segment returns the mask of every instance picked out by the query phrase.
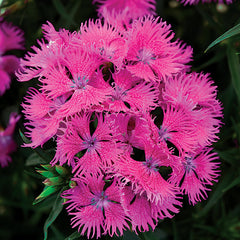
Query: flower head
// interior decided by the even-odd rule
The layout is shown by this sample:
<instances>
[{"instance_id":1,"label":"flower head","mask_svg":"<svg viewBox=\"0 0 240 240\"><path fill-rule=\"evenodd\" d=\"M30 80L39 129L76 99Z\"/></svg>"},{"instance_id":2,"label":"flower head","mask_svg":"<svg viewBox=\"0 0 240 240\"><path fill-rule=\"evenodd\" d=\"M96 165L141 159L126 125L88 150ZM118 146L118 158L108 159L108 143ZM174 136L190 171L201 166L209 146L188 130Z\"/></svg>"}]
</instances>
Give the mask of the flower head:
<instances>
[{"instance_id":1,"label":"flower head","mask_svg":"<svg viewBox=\"0 0 240 240\"><path fill-rule=\"evenodd\" d=\"M227 3L225 4L230 4L234 1L232 0L177 0L179 1L185 5L189 4L190 5L195 5L201 3L199 2L204 3L212 3L210 2L222 4Z\"/></svg>"},{"instance_id":2,"label":"flower head","mask_svg":"<svg viewBox=\"0 0 240 240\"><path fill-rule=\"evenodd\" d=\"M10 154L15 151L17 146L14 140L13 135L13 134L15 130L15 126L19 119L20 119L20 115L16 115L18 114L14 112L12 113L11 113L8 125L6 129L5 130L1 129L0 130L0 163L1 167L6 167L11 160Z\"/></svg>"},{"instance_id":3,"label":"flower head","mask_svg":"<svg viewBox=\"0 0 240 240\"><path fill-rule=\"evenodd\" d=\"M73 227L78 227L78 231L83 235L86 231L88 239L94 237L99 238L102 234L104 235L108 233L111 237L115 234L118 235L118 234L122 235L124 230L129 227L127 223L127 218L125 213L120 203L120 197L121 193L119 188L116 182L112 182L109 186L105 180L104 182L103 176L94 176L88 175L83 179L74 179L77 185L73 188L65 191L62 196L67 199L66 204L70 204L67 208L69 214L74 216L72 219L72 223Z\"/></svg>"},{"instance_id":4,"label":"flower head","mask_svg":"<svg viewBox=\"0 0 240 240\"><path fill-rule=\"evenodd\" d=\"M169 181L178 185L183 193L188 195L189 202L194 205L202 199L206 199L207 195L207 191L211 190L207 187L213 184L213 181L216 181L220 174L219 165L220 164L217 160L219 159L216 153L212 153L212 148L206 148L204 149L200 149L195 153L187 153L178 159L176 157L176 161L180 161L181 164L177 164L180 167L174 168Z\"/></svg>"},{"instance_id":5,"label":"flower head","mask_svg":"<svg viewBox=\"0 0 240 240\"><path fill-rule=\"evenodd\" d=\"M118 151L116 147L114 132L111 128L111 126L107 119L103 119L103 114L96 114L95 119L91 119L92 113L83 113L74 116L69 120L65 122L66 127L60 128L63 133L58 137L57 142L57 149L55 157L52 162L52 164L56 164L59 161L61 165L67 162L71 166L73 167L73 172L75 172L75 175L82 175L86 173L91 173L93 174L100 173L101 169L112 164L112 162L115 162L118 157ZM97 126L93 132L93 120Z\"/></svg>"},{"instance_id":6,"label":"flower head","mask_svg":"<svg viewBox=\"0 0 240 240\"><path fill-rule=\"evenodd\" d=\"M19 27L14 26L10 23L5 22L1 17L0 19L0 80L0 96L3 95L6 90L10 88L11 78L11 77L17 69L19 65L19 60L16 56L12 55L5 55L6 51L13 50L17 49L22 50L24 49L24 42L23 31L18 28Z\"/></svg>"},{"instance_id":7,"label":"flower head","mask_svg":"<svg viewBox=\"0 0 240 240\"><path fill-rule=\"evenodd\" d=\"M192 51L191 47L183 45L179 40L172 41L174 34L170 28L171 26L161 20L161 18L159 22L159 17L155 18L151 16L147 16L134 21L132 25L132 29L128 33L128 47L129 49L126 58L126 68L133 74L138 77L143 78L147 81L153 80L159 82L167 77L169 77L185 69L186 69L186 65L191 59L192 55Z\"/></svg>"},{"instance_id":8,"label":"flower head","mask_svg":"<svg viewBox=\"0 0 240 240\"><path fill-rule=\"evenodd\" d=\"M156 1L154 0L121 0L123 1L115 0L93 0L93 3L97 3L99 4L98 11L99 15L105 17L104 12L104 8L105 8L110 12L112 11L121 12L127 9L132 19L136 19L136 18L151 14L151 15L155 15L156 7Z\"/></svg>"}]
</instances>

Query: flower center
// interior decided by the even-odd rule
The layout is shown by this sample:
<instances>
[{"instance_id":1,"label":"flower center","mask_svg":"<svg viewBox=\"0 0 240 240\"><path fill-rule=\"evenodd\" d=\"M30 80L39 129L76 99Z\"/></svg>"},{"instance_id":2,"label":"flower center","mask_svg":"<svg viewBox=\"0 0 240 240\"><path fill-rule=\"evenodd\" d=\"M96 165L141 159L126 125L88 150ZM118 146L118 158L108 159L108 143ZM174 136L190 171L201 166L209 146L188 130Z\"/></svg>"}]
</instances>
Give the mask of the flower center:
<instances>
[{"instance_id":1,"label":"flower center","mask_svg":"<svg viewBox=\"0 0 240 240\"><path fill-rule=\"evenodd\" d=\"M95 137L94 138L90 137L90 138L84 141L83 144L85 144L87 149L88 149L88 152L91 150L96 148L97 141Z\"/></svg>"},{"instance_id":2,"label":"flower center","mask_svg":"<svg viewBox=\"0 0 240 240\"><path fill-rule=\"evenodd\" d=\"M113 96L112 94L112 101L119 100L123 100L124 96L128 95L127 94L126 91L124 91L121 87L117 86L115 86L114 89L115 91Z\"/></svg>"},{"instance_id":3,"label":"flower center","mask_svg":"<svg viewBox=\"0 0 240 240\"><path fill-rule=\"evenodd\" d=\"M158 133L161 140L168 141L166 140L170 139L169 133L165 127L164 129L161 125L158 132Z\"/></svg>"},{"instance_id":4,"label":"flower center","mask_svg":"<svg viewBox=\"0 0 240 240\"><path fill-rule=\"evenodd\" d=\"M154 162L154 161L151 156L149 159L146 159L146 162L143 162L143 166L144 164L149 170L157 172L158 171L157 167L159 166L155 163Z\"/></svg>"},{"instance_id":5,"label":"flower center","mask_svg":"<svg viewBox=\"0 0 240 240\"><path fill-rule=\"evenodd\" d=\"M72 88L79 89L84 89L85 91L86 87L87 83L88 85L89 79L85 76L81 77L79 76L75 78L71 81L75 84L71 86Z\"/></svg>"},{"instance_id":6,"label":"flower center","mask_svg":"<svg viewBox=\"0 0 240 240\"><path fill-rule=\"evenodd\" d=\"M183 165L185 169L186 173L188 173L196 168L196 167L193 162L192 159L192 157L186 157L184 158L185 162L184 160Z\"/></svg>"},{"instance_id":7,"label":"flower center","mask_svg":"<svg viewBox=\"0 0 240 240\"><path fill-rule=\"evenodd\" d=\"M145 64L151 64L149 63L153 60L156 60L156 58L155 54L154 54L150 51L146 49L142 48L144 49L140 49L138 52L137 59Z\"/></svg>"},{"instance_id":8,"label":"flower center","mask_svg":"<svg viewBox=\"0 0 240 240\"><path fill-rule=\"evenodd\" d=\"M104 191L102 191L100 195L94 195L96 196L92 198L91 201L91 205L96 205L97 210L99 208L101 208L102 211L104 208L105 207L108 205L109 200L107 198L107 196L106 196Z\"/></svg>"}]
</instances>

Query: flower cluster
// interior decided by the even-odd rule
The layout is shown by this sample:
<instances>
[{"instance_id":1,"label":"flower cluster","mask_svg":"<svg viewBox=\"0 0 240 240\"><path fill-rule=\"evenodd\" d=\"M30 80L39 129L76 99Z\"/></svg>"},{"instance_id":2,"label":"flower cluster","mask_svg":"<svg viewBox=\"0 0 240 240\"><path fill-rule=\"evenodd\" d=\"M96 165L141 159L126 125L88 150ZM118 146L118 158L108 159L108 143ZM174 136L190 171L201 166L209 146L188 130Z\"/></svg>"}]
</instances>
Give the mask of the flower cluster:
<instances>
[{"instance_id":1,"label":"flower cluster","mask_svg":"<svg viewBox=\"0 0 240 240\"><path fill-rule=\"evenodd\" d=\"M223 3L229 4L233 3L233 0L177 0L180 2L184 4L185 5L195 5L201 3L199 2L204 3L212 3L210 2L221 4L225 4Z\"/></svg>"},{"instance_id":2,"label":"flower cluster","mask_svg":"<svg viewBox=\"0 0 240 240\"><path fill-rule=\"evenodd\" d=\"M21 30L17 27L12 25L12 24L5 21L1 18L0 19L0 96L4 94L6 90L10 88L11 78L11 77L17 69L19 65L19 60L16 56L12 55L5 55L9 50L13 50L17 49L21 50L25 48L24 47L23 42L24 42L23 31Z\"/></svg>"},{"instance_id":3,"label":"flower cluster","mask_svg":"<svg viewBox=\"0 0 240 240\"><path fill-rule=\"evenodd\" d=\"M208 74L191 72L188 64L192 58L192 49L174 37L171 26L158 17L148 15L130 20L122 19L126 9L116 11L119 1L94 1L105 4L105 10L100 9L103 20L90 20L82 24L79 31L73 33L63 29L56 31L51 23L43 24L44 39L38 41L39 47L33 46L34 52L29 52L22 61L18 75L19 81L27 81L33 78L39 78L39 89L30 88L23 104L23 111L27 120L26 127L28 136L32 142L25 145L33 148L41 146L52 138L56 143L56 153L51 162L52 165L67 165L71 167L74 183L70 189L63 192L62 197L66 199L67 209L72 218L72 225L88 237L99 237L103 234L122 235L124 230L130 228L134 231L147 231L156 227L159 219L172 218L182 205L182 196L187 195L192 205L207 197L207 191L219 175L219 164L217 155L212 150L211 144L217 140L222 114L221 104L217 99L217 90ZM138 1L148 6L151 15L153 1ZM137 1L124 1L129 10ZM142 6L140 10L147 10Z\"/></svg>"},{"instance_id":4,"label":"flower cluster","mask_svg":"<svg viewBox=\"0 0 240 240\"><path fill-rule=\"evenodd\" d=\"M0 165L1 167L5 167L9 165L7 164L12 161L12 160L9 154L10 154L15 151L17 146L14 140L13 135L15 128L16 124L20 118L20 114L19 116L18 114L14 112L12 113L11 113L8 126L4 130L0 125Z\"/></svg>"}]
</instances>

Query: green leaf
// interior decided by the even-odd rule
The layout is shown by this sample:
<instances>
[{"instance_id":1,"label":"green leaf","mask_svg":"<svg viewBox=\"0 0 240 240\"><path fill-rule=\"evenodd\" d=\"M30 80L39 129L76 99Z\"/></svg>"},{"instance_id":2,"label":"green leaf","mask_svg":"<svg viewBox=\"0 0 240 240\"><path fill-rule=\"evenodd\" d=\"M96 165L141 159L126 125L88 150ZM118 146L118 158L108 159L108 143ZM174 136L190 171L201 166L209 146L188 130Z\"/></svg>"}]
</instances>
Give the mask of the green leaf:
<instances>
[{"instance_id":1,"label":"green leaf","mask_svg":"<svg viewBox=\"0 0 240 240\"><path fill-rule=\"evenodd\" d=\"M233 148L231 149L230 149L223 151L218 150L216 151L220 157L221 158L228 163L234 166L239 166L240 158L240 149L238 148Z\"/></svg>"},{"instance_id":2,"label":"green leaf","mask_svg":"<svg viewBox=\"0 0 240 240\"><path fill-rule=\"evenodd\" d=\"M233 182L229 184L226 188L223 189L223 192L225 192L236 186L240 184L240 176L236 178L236 180L235 178Z\"/></svg>"},{"instance_id":3,"label":"green leaf","mask_svg":"<svg viewBox=\"0 0 240 240\"><path fill-rule=\"evenodd\" d=\"M225 190L227 186L228 187L232 180L233 176L232 170L231 169L227 172L222 174L225 176L220 180L222 181L218 183L216 188L212 194L209 198L207 203L203 209L202 208L201 212L196 215L196 217L201 217L205 215L211 208L215 206L215 205L223 196L226 192L224 192L224 188Z\"/></svg>"},{"instance_id":4,"label":"green leaf","mask_svg":"<svg viewBox=\"0 0 240 240\"><path fill-rule=\"evenodd\" d=\"M19 131L20 136L24 142L24 143L28 143L27 144L32 142L25 136L21 130L20 128Z\"/></svg>"},{"instance_id":5,"label":"green leaf","mask_svg":"<svg viewBox=\"0 0 240 240\"><path fill-rule=\"evenodd\" d=\"M69 170L66 168L59 165L55 165L55 169L58 174L64 176L65 176L69 174Z\"/></svg>"},{"instance_id":6,"label":"green leaf","mask_svg":"<svg viewBox=\"0 0 240 240\"><path fill-rule=\"evenodd\" d=\"M240 23L230 29L219 37L209 45L205 51L206 52L211 48L217 44L223 41L236 35L240 34Z\"/></svg>"},{"instance_id":7,"label":"green leaf","mask_svg":"<svg viewBox=\"0 0 240 240\"><path fill-rule=\"evenodd\" d=\"M163 230L159 229L156 228L154 231L155 232L150 231L146 232L143 233L145 240L163 240L167 239L168 236L167 235Z\"/></svg>"},{"instance_id":8,"label":"green leaf","mask_svg":"<svg viewBox=\"0 0 240 240\"><path fill-rule=\"evenodd\" d=\"M63 208L63 203L64 199L61 196L62 191L60 191L59 194L58 194L52 209L46 221L45 220L44 229L44 240L47 240L48 233L48 229L58 216L62 210Z\"/></svg>"},{"instance_id":9,"label":"green leaf","mask_svg":"<svg viewBox=\"0 0 240 240\"><path fill-rule=\"evenodd\" d=\"M232 82L233 86L238 98L239 104L240 102L240 67L239 58L235 50L229 42L227 52L227 56L229 68L231 75Z\"/></svg>"},{"instance_id":10,"label":"green leaf","mask_svg":"<svg viewBox=\"0 0 240 240\"><path fill-rule=\"evenodd\" d=\"M45 170L39 169L35 171L37 171L37 172L46 178L50 178L55 177L55 174L52 172Z\"/></svg>"},{"instance_id":11,"label":"green leaf","mask_svg":"<svg viewBox=\"0 0 240 240\"><path fill-rule=\"evenodd\" d=\"M71 234L71 235L64 239L65 240L71 240L82 239L86 239L82 237L81 237L80 233L77 231Z\"/></svg>"},{"instance_id":12,"label":"green leaf","mask_svg":"<svg viewBox=\"0 0 240 240\"><path fill-rule=\"evenodd\" d=\"M59 187L57 186L48 186L44 188L44 189L38 197L33 201L33 205L34 205L40 202L46 198L47 197L54 193L58 190L59 190Z\"/></svg>"},{"instance_id":13,"label":"green leaf","mask_svg":"<svg viewBox=\"0 0 240 240\"><path fill-rule=\"evenodd\" d=\"M31 154L26 160L25 165L28 166L35 166L41 164L45 164L45 162L38 154L34 152L34 153Z\"/></svg>"}]
</instances>

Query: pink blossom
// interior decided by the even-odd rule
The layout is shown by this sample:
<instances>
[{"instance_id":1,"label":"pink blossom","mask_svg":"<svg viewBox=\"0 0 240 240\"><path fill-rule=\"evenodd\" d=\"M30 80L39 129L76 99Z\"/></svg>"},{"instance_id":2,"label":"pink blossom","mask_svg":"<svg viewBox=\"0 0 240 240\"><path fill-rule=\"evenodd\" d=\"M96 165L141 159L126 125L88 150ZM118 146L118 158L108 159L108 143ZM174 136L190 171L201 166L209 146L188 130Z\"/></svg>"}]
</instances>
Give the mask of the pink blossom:
<instances>
[{"instance_id":1,"label":"pink blossom","mask_svg":"<svg viewBox=\"0 0 240 240\"><path fill-rule=\"evenodd\" d=\"M17 76L19 81L28 81L33 78L45 76L45 72L48 72L52 67L56 66L58 62L62 63L64 58L64 54L63 50L74 43L79 36L75 33L71 33L65 29L61 29L57 32L51 23L47 21L47 24L43 24L42 28L43 30L44 36L47 41L47 44L44 39L37 40L39 47L35 46L32 46L32 50L35 52L28 52L22 60L21 58L20 67L18 71Z\"/></svg>"},{"instance_id":2,"label":"pink blossom","mask_svg":"<svg viewBox=\"0 0 240 240\"><path fill-rule=\"evenodd\" d=\"M24 42L23 31L18 28L19 27L14 26L10 23L6 22L1 18L0 19L0 80L1 78L0 85L0 96L3 95L6 90L10 88L11 78L11 77L17 69L19 65L19 60L16 56L12 55L4 55L7 51L16 49L23 50L24 46L23 47Z\"/></svg>"},{"instance_id":3,"label":"pink blossom","mask_svg":"<svg viewBox=\"0 0 240 240\"><path fill-rule=\"evenodd\" d=\"M161 124L158 129L152 125L153 137L154 141L159 140L157 141L164 142L171 142L180 152L183 150L190 151L196 147L198 143L197 140L198 136L196 135L197 131L197 124L196 119L192 118L188 111L183 108L179 107L175 107L169 104L163 108L163 119Z\"/></svg>"},{"instance_id":4,"label":"pink blossom","mask_svg":"<svg viewBox=\"0 0 240 240\"><path fill-rule=\"evenodd\" d=\"M116 129L117 133L117 140L119 144L118 148L119 147L124 151L123 154L127 153L132 154L133 152L133 147L141 149L145 148L144 147L144 139L150 137L148 136L152 133L151 132L147 123L147 121L144 116L145 115L133 113L128 112L130 113L124 113L110 114L107 118L111 119L113 124L112 127Z\"/></svg>"},{"instance_id":5,"label":"pink blossom","mask_svg":"<svg viewBox=\"0 0 240 240\"><path fill-rule=\"evenodd\" d=\"M125 213L120 203L120 197L121 193L119 188L115 181L108 186L101 175L99 177L87 175L85 179L81 179L81 181L76 178L75 180L77 184L75 188L64 191L62 196L67 199L66 204L70 204L67 208L69 214L74 216L72 219L72 227L78 227L78 231L83 235L86 231L88 239L94 237L98 238L108 233L112 237L114 234L119 235L123 235L123 230L129 227L127 223L127 218Z\"/></svg>"},{"instance_id":6,"label":"pink blossom","mask_svg":"<svg viewBox=\"0 0 240 240\"><path fill-rule=\"evenodd\" d=\"M184 4L185 5L189 4L190 5L195 5L201 2L202 3L217 3L222 4L227 3L225 4L230 4L234 1L232 0L177 0L180 2Z\"/></svg>"},{"instance_id":7,"label":"pink blossom","mask_svg":"<svg viewBox=\"0 0 240 240\"><path fill-rule=\"evenodd\" d=\"M169 159L168 153L166 153L164 149L157 146L153 147L149 143L145 143L145 160L141 159L143 156L134 156L134 154L131 156L127 154L121 158L121 160L115 163L116 172L116 176L125 184L131 183L133 190L135 194L146 194L148 200L157 204L160 203L162 204L166 198L170 197L174 197L177 193L177 189L163 178L159 172L158 169L166 164L168 157ZM136 159L134 161L133 157Z\"/></svg>"},{"instance_id":8,"label":"pink blossom","mask_svg":"<svg viewBox=\"0 0 240 240\"><path fill-rule=\"evenodd\" d=\"M34 148L40 145L41 146L51 138L54 137L57 132L60 123L63 119L63 117L59 116L58 111L60 107L64 104L70 95L68 93L64 95L58 97L53 100L48 98L46 94L40 92L33 88L29 88L28 95L24 97L25 102L22 105L24 109L23 112L25 116L28 121L25 124L25 126L28 131L25 135L30 138L31 142L32 143L24 144L24 146L32 147Z\"/></svg>"},{"instance_id":9,"label":"pink blossom","mask_svg":"<svg viewBox=\"0 0 240 240\"><path fill-rule=\"evenodd\" d=\"M155 18L148 16L134 21L132 25L132 29L128 33L128 47L129 49L126 58L126 66L129 71L133 74L148 81L152 80L160 82L162 79L166 79L166 77L170 77L175 74L187 68L185 64L191 60L192 56L192 48L183 44L178 40L172 41L174 34L170 28L171 26L164 22L159 17Z\"/></svg>"},{"instance_id":10,"label":"pink blossom","mask_svg":"<svg viewBox=\"0 0 240 240\"><path fill-rule=\"evenodd\" d=\"M152 84L142 81L138 78L132 76L130 72L126 70L120 70L122 71L112 74L113 81L111 85L112 85L112 89L109 97L105 103L111 111L117 111L115 112L123 111L125 112L132 111L136 112L140 110L144 112L155 108L157 104L156 104L159 93L157 87Z\"/></svg>"},{"instance_id":11,"label":"pink blossom","mask_svg":"<svg viewBox=\"0 0 240 240\"><path fill-rule=\"evenodd\" d=\"M171 197L165 198L163 202L156 203L148 200L146 194L135 194L131 188L131 186L125 186L122 191L121 198L121 203L127 215L131 220L132 230L138 233L138 231L149 231L149 225L151 228L151 230L154 230L158 223L158 219L163 219L167 217L172 218L174 214L179 212L179 208L177 208L182 206L182 204L177 198Z\"/></svg>"},{"instance_id":12,"label":"pink blossom","mask_svg":"<svg viewBox=\"0 0 240 240\"><path fill-rule=\"evenodd\" d=\"M128 48L126 44L126 40L122 37L120 32L113 26L105 22L102 24L99 18L94 23L93 19L81 24L80 31L81 35L80 36L79 45L83 46L88 52L97 54L101 58L106 62L111 62L119 68L120 70L123 64L123 60L126 54Z\"/></svg>"},{"instance_id":13,"label":"pink blossom","mask_svg":"<svg viewBox=\"0 0 240 240\"><path fill-rule=\"evenodd\" d=\"M136 19L136 18L151 14L151 15L155 15L156 7L156 1L154 0L120 0L122 1L116 0L93 0L93 3L99 3L98 10L99 15L105 17L104 13L104 8L106 8L109 12L113 11L117 12L121 12L127 9L128 12L132 19Z\"/></svg>"},{"instance_id":14,"label":"pink blossom","mask_svg":"<svg viewBox=\"0 0 240 240\"><path fill-rule=\"evenodd\" d=\"M129 14L129 10L130 9L126 8L119 12L117 9L112 9L110 12L106 7L102 7L101 11L101 15L99 12L99 17L109 24L113 26L114 26L124 37L127 32L127 31L131 29L132 23L132 16L133 15Z\"/></svg>"},{"instance_id":15,"label":"pink blossom","mask_svg":"<svg viewBox=\"0 0 240 240\"><path fill-rule=\"evenodd\" d=\"M83 109L89 110L93 106L98 105L106 99L109 92L109 88L101 87L105 85L104 84L104 80L102 76L98 73L98 85L95 85L96 83L94 79L96 71L100 64L100 60L94 56L88 54L81 49L72 48L65 53L65 57L64 64L59 62L57 65L51 67L45 74L44 78L40 78L40 80L43 84L41 88L42 92L47 92L48 97L55 99L56 98L66 94L71 93L71 95L66 103L62 105L58 112L61 116L68 116L75 113L79 112ZM103 82L102 86L100 82Z\"/></svg>"},{"instance_id":16,"label":"pink blossom","mask_svg":"<svg viewBox=\"0 0 240 240\"><path fill-rule=\"evenodd\" d=\"M219 159L216 153L211 152L213 148L207 148L203 149L199 149L196 153L187 153L181 157L176 159L176 161L180 161L181 165L177 168L173 168L173 171L169 180L171 183L175 183L176 185L180 186L181 191L185 194L187 194L189 199L189 203L194 205L202 199L206 199L207 195L207 191L211 191L208 187L209 185L213 185L213 181L217 182L216 181L220 174L219 166L220 162L215 161Z\"/></svg>"},{"instance_id":17,"label":"pink blossom","mask_svg":"<svg viewBox=\"0 0 240 240\"><path fill-rule=\"evenodd\" d=\"M24 50L24 44L23 31L17 27L7 22L2 19L0 19L1 20L0 25L0 53L1 55L6 52L10 50L17 49Z\"/></svg>"},{"instance_id":18,"label":"pink blossom","mask_svg":"<svg viewBox=\"0 0 240 240\"><path fill-rule=\"evenodd\" d=\"M86 172L94 174L99 173L101 169L112 164L112 162L115 162L118 157L118 152L114 138L114 130L112 130L107 120L104 120L102 114L100 115L96 114L97 127L93 133L90 132L90 128L92 130L92 126L90 127L90 125L93 120L91 120L92 113L84 113L73 116L70 120L65 122L66 128L59 128L63 133L58 137L57 142L57 146L56 155L50 164L56 164L58 161L61 165L67 162L67 164L73 167L73 172L75 172L75 175L82 175L86 173Z\"/></svg>"},{"instance_id":19,"label":"pink blossom","mask_svg":"<svg viewBox=\"0 0 240 240\"><path fill-rule=\"evenodd\" d=\"M168 78L165 83L164 87L162 91L162 103L165 104L168 102L174 106L183 108L187 110L190 118L192 119L192 124L197 125L196 129L196 133L198 144L203 147L210 144L218 139L216 135L219 131L219 128L221 124L222 113L222 109L221 104L217 98L217 90L208 74L200 73L196 73L194 72L189 74L181 73L177 75L172 78Z\"/></svg>"},{"instance_id":20,"label":"pink blossom","mask_svg":"<svg viewBox=\"0 0 240 240\"><path fill-rule=\"evenodd\" d=\"M0 131L0 163L1 167L5 167L9 164L8 163L12 161L10 154L16 150L17 146L15 142L13 136L13 132L14 134L16 124L20 118L20 115L17 115L17 113L13 112L10 116L8 125L6 129L5 130L1 128Z\"/></svg>"}]
</instances>

